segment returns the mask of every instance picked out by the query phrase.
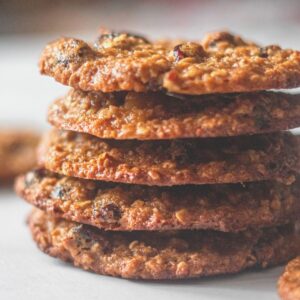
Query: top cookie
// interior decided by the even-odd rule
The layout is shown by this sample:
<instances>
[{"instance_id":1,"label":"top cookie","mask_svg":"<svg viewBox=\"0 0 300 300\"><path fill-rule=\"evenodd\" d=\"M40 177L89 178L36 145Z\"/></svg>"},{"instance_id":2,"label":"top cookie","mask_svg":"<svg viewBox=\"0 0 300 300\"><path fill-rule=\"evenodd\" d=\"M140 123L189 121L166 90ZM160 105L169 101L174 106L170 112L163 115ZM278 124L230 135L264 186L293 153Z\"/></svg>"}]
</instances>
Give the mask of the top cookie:
<instances>
[{"instance_id":1,"label":"top cookie","mask_svg":"<svg viewBox=\"0 0 300 300\"><path fill-rule=\"evenodd\" d=\"M123 90L141 92L164 89L169 92L183 94L199 94L241 92L272 89L294 88L300 86L300 52L272 45L262 48L239 37L226 32L215 32L207 35L200 43L184 42L175 46L173 42L150 42L142 37L126 33L116 33L102 34L93 46L81 40L72 38L61 38L47 45L41 56L40 63L40 73L51 76L63 84L87 91L95 91L110 92Z\"/></svg>"}]
</instances>

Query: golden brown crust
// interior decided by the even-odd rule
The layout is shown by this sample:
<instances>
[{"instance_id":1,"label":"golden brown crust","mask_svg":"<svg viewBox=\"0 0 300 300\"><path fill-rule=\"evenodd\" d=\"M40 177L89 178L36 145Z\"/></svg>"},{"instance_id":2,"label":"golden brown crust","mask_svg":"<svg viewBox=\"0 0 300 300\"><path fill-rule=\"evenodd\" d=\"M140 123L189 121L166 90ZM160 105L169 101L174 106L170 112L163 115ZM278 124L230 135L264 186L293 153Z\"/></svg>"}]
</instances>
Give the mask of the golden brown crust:
<instances>
[{"instance_id":1,"label":"golden brown crust","mask_svg":"<svg viewBox=\"0 0 300 300\"><path fill-rule=\"evenodd\" d=\"M29 218L29 226L33 237L40 249L50 255L71 262L76 266L101 274L126 278L147 279L179 279L240 272L246 268L255 267L264 268L282 263L296 256L300 249L300 236L294 233L292 226L273 228L237 233L223 233L208 231L174 231L161 233L157 232L107 232L84 225L53 218L40 211L34 211Z\"/></svg>"},{"instance_id":2,"label":"golden brown crust","mask_svg":"<svg viewBox=\"0 0 300 300\"><path fill-rule=\"evenodd\" d=\"M299 218L300 210L300 186L298 181L289 186L274 182L258 182L241 185L182 186L169 188L107 183L61 176L41 169L37 169L19 178L16 183L16 190L18 194L30 203L54 216L81 223L89 224L107 230L120 230L125 231L140 230L206 229L234 232L252 228L268 227L288 223Z\"/></svg>"},{"instance_id":3,"label":"golden brown crust","mask_svg":"<svg viewBox=\"0 0 300 300\"><path fill-rule=\"evenodd\" d=\"M0 183L12 181L14 177L18 175L26 172L30 169L33 168L36 162L36 148L39 140L39 136L35 133L27 131L17 130L2 130L0 133Z\"/></svg>"},{"instance_id":4,"label":"golden brown crust","mask_svg":"<svg viewBox=\"0 0 300 300\"><path fill-rule=\"evenodd\" d=\"M83 90L109 92L124 90L142 92L164 88L170 92L185 94L200 94L238 92L299 87L300 83L300 52L289 49L285 50L273 45L262 48L252 43L246 42L239 37L225 32L218 32L207 35L201 43L187 42L177 45L172 50L172 42L152 43L142 37L124 33L103 34L93 46L75 38L62 38L47 45L40 58L40 73L51 76L61 83Z\"/></svg>"},{"instance_id":5,"label":"golden brown crust","mask_svg":"<svg viewBox=\"0 0 300 300\"><path fill-rule=\"evenodd\" d=\"M134 140L128 141L103 140L89 135L66 131L52 130L44 139L41 145L39 159L40 165L51 171L69 176L108 181L152 185L171 185L221 183L231 183L275 179L290 183L294 181L294 169L299 170L299 140L294 136L288 133L228 138L183 140L145 141L138 141Z\"/></svg>"},{"instance_id":6,"label":"golden brown crust","mask_svg":"<svg viewBox=\"0 0 300 300\"><path fill-rule=\"evenodd\" d=\"M280 278L278 284L278 288L279 294L282 300L299 300L300 298L300 257L298 257L293 260L289 262L284 271L284 272Z\"/></svg>"},{"instance_id":7,"label":"golden brown crust","mask_svg":"<svg viewBox=\"0 0 300 300\"><path fill-rule=\"evenodd\" d=\"M92 134L101 138L150 140L201 137L209 137L232 136L284 130L300 126L300 95L293 95L281 93L265 92L225 95L217 95L193 97L186 97L185 101L159 93L112 93L106 94L99 92L84 92L72 89L66 96L55 101L50 107L48 114L48 121L57 128Z\"/></svg>"}]
</instances>

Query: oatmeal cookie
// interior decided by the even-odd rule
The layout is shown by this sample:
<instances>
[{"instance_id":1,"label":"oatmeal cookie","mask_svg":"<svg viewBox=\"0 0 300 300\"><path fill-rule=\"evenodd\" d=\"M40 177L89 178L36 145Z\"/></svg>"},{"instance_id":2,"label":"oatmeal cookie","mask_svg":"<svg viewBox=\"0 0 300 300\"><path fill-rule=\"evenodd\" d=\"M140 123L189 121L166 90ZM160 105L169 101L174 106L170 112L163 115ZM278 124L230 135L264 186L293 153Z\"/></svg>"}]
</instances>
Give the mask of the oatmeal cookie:
<instances>
[{"instance_id":1,"label":"oatmeal cookie","mask_svg":"<svg viewBox=\"0 0 300 300\"><path fill-rule=\"evenodd\" d=\"M284 272L280 278L278 284L278 289L281 299L286 300L300 300L300 257L295 258L295 259L288 263L287 267L286 267Z\"/></svg>"},{"instance_id":2,"label":"oatmeal cookie","mask_svg":"<svg viewBox=\"0 0 300 300\"><path fill-rule=\"evenodd\" d=\"M0 183L6 183L12 181L14 177L22 173L26 172L34 166L36 162L36 155L35 151L40 137L36 134L28 131L28 132L17 130L2 129L0 132Z\"/></svg>"},{"instance_id":3,"label":"oatmeal cookie","mask_svg":"<svg viewBox=\"0 0 300 300\"><path fill-rule=\"evenodd\" d=\"M225 233L209 231L124 232L112 232L104 231L89 226L53 218L41 211L34 211L29 218L29 226L33 237L40 249L50 255L72 263L78 267L101 274L125 278L158 280L159 279L179 279L208 276L223 274L236 273L251 267L263 268L283 263L296 256L300 249L300 240L299 235L295 233L292 225L283 227L244 231L240 233Z\"/></svg>"},{"instance_id":4,"label":"oatmeal cookie","mask_svg":"<svg viewBox=\"0 0 300 300\"><path fill-rule=\"evenodd\" d=\"M54 216L81 223L89 224L107 230L117 230L121 231L142 230L206 229L230 232L235 232L251 228L269 227L292 222L299 218L300 210L300 180L289 186L274 182L260 182L248 183L243 185L238 184L195 186L155 187L102 182L68 177L55 174L42 169L38 169L18 178L16 185L16 190L18 194L30 203Z\"/></svg>"},{"instance_id":5,"label":"oatmeal cookie","mask_svg":"<svg viewBox=\"0 0 300 300\"><path fill-rule=\"evenodd\" d=\"M265 92L238 94L194 96L185 101L160 93L140 93L130 92L118 93L84 92L77 90L72 90L65 96L55 101L50 107L48 114L48 121L57 128L92 134L101 138L122 139L134 139L147 140L204 137L234 136L284 130L300 126L300 95L293 95L281 93Z\"/></svg>"},{"instance_id":6,"label":"oatmeal cookie","mask_svg":"<svg viewBox=\"0 0 300 300\"><path fill-rule=\"evenodd\" d=\"M41 73L48 75L63 84L87 91L94 91L111 92L123 90L141 92L164 89L170 92L184 94L200 94L242 92L272 89L294 88L300 86L300 52L289 49L284 49L274 45L263 47L245 41L239 37L226 32L217 32L208 34L200 43L190 42L184 42L172 47L173 42L165 43L153 43L143 37L125 33L112 33L101 34L97 41L92 45L76 38L62 38L48 44L42 52L39 65Z\"/></svg>"},{"instance_id":7,"label":"oatmeal cookie","mask_svg":"<svg viewBox=\"0 0 300 300\"><path fill-rule=\"evenodd\" d=\"M53 130L45 136L40 148L39 155L40 165L51 171L69 176L108 181L152 185L167 185L222 183L229 183L276 179L291 184L295 178L294 173L299 170L299 138L288 133L279 133L254 136L208 139L145 141L127 140L129 141L104 140L85 134L66 131Z\"/></svg>"}]
</instances>

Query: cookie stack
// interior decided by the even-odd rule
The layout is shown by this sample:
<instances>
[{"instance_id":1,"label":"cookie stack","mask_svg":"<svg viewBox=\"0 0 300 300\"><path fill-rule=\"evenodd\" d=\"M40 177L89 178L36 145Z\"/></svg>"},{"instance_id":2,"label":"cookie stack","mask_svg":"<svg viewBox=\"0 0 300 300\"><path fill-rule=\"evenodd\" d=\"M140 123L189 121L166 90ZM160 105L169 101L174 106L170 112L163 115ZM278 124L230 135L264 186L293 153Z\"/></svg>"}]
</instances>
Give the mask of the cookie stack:
<instances>
[{"instance_id":1,"label":"cookie stack","mask_svg":"<svg viewBox=\"0 0 300 300\"><path fill-rule=\"evenodd\" d=\"M53 102L48 113L48 120L55 127L42 141L38 155L41 168L19 178L16 184L17 191L27 201L37 207L29 218L29 227L39 248L48 254L70 262L84 269L103 274L128 278L153 279L176 279L238 272L251 267L265 267L282 263L297 255L300 250L300 238L294 230L294 224L300 212L299 191L299 139L285 130L300 126L300 95L264 90L300 87L300 52L282 49L277 46L260 47L228 33L220 32L209 34L200 43L163 41L151 43L143 37L125 33L102 33L93 46L75 38L63 38L49 44L41 54L40 71L73 88L67 95Z\"/></svg>"}]
</instances>

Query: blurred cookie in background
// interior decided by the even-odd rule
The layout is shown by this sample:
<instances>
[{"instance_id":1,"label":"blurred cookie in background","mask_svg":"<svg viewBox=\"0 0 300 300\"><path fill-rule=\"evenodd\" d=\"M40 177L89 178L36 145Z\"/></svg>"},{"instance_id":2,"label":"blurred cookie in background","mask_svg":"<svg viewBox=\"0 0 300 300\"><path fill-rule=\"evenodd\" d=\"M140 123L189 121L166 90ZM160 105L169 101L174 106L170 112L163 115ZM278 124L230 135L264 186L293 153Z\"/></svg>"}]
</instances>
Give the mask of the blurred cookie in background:
<instances>
[{"instance_id":1,"label":"blurred cookie in background","mask_svg":"<svg viewBox=\"0 0 300 300\"><path fill-rule=\"evenodd\" d=\"M300 256L298 256L298 257L291 261L286 267L283 274L282 275L279 280L278 284L278 288L279 294L281 299L286 300L296 300L300 299Z\"/></svg>"},{"instance_id":2,"label":"blurred cookie in background","mask_svg":"<svg viewBox=\"0 0 300 300\"><path fill-rule=\"evenodd\" d=\"M36 161L36 148L39 141L39 134L35 132L27 130L15 129L0 129L0 185L7 184L11 183L16 176L23 173L27 171L35 165Z\"/></svg>"}]
</instances>

